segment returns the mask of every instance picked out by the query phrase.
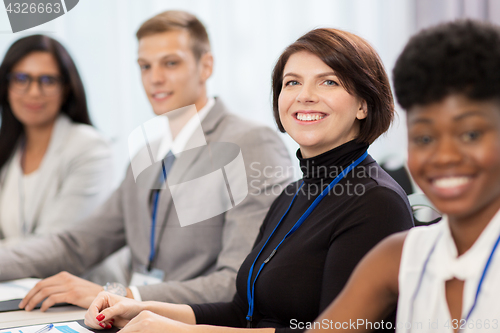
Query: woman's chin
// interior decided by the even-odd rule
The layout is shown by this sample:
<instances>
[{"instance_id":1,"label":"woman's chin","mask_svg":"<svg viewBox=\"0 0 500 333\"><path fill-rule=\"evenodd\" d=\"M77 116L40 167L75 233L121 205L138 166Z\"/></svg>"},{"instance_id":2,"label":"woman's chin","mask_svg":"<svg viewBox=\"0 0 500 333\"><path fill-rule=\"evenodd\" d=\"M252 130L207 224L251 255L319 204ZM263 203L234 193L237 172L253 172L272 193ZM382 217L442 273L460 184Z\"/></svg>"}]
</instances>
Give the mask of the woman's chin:
<instances>
[{"instance_id":1,"label":"woman's chin","mask_svg":"<svg viewBox=\"0 0 500 333\"><path fill-rule=\"evenodd\" d=\"M49 127L55 122L55 118L44 119L36 119L31 118L27 119L20 120L20 121L23 125L26 128L40 128Z\"/></svg>"}]
</instances>

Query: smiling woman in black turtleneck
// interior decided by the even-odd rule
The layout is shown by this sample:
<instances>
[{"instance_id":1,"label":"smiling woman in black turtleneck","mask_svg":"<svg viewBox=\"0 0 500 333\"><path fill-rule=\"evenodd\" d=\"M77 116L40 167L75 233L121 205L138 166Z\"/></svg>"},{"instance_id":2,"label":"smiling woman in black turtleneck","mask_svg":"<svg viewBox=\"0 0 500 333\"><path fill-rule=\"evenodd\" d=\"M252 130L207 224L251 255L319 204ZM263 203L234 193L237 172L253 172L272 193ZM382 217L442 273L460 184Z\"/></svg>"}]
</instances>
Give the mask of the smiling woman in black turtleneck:
<instances>
[{"instance_id":1,"label":"smiling woman in black turtleneck","mask_svg":"<svg viewBox=\"0 0 500 333\"><path fill-rule=\"evenodd\" d=\"M412 214L405 193L380 167L367 153L368 146L389 127L393 117L393 102L388 79L378 55L366 41L355 35L335 29L317 29L308 33L287 48L278 60L273 73L273 99L274 115L280 130L289 134L300 146L297 154L304 179L289 185L271 207L264 221L253 249L241 266L237 276L237 292L232 302L194 305L181 305L153 302L137 302L106 293L100 294L90 307L86 317L87 325L98 328L128 323L122 332L149 331L224 331L223 325L234 328L259 328L267 332L300 332L322 312L339 293L357 264L366 253L387 235L413 227ZM216 327L186 324L210 324Z\"/></svg>"}]
</instances>

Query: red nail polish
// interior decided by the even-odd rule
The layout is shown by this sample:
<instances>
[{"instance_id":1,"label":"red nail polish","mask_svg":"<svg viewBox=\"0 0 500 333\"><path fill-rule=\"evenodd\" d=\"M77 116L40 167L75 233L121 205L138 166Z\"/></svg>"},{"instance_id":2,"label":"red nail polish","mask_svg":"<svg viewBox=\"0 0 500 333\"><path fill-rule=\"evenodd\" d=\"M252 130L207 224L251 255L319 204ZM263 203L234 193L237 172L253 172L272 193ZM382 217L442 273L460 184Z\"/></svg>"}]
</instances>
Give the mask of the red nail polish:
<instances>
[{"instance_id":1,"label":"red nail polish","mask_svg":"<svg viewBox=\"0 0 500 333\"><path fill-rule=\"evenodd\" d=\"M106 329L109 329L113 326L111 324L107 324L106 327Z\"/></svg>"},{"instance_id":2,"label":"red nail polish","mask_svg":"<svg viewBox=\"0 0 500 333\"><path fill-rule=\"evenodd\" d=\"M103 314L99 314L96 318L96 320L100 321L104 320L105 316Z\"/></svg>"},{"instance_id":3,"label":"red nail polish","mask_svg":"<svg viewBox=\"0 0 500 333\"><path fill-rule=\"evenodd\" d=\"M106 328L104 323L100 322L102 323L99 323L99 326L103 327L101 328Z\"/></svg>"}]
</instances>

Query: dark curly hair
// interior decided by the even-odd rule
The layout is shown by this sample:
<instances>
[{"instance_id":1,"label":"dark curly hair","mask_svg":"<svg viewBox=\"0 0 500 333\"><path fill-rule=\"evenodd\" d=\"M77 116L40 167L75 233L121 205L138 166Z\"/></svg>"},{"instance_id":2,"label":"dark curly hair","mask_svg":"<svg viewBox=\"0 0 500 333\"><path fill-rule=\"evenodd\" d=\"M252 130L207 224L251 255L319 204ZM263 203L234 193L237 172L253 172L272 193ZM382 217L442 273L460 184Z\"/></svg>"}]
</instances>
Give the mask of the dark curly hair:
<instances>
[{"instance_id":1,"label":"dark curly hair","mask_svg":"<svg viewBox=\"0 0 500 333\"><path fill-rule=\"evenodd\" d=\"M292 54L302 51L310 52L318 57L327 65L334 70L342 85L351 95L357 96L366 101L368 109L367 118L360 120L360 132L356 141L370 144L388 129L393 119L394 113L394 104L389 81L382 62L374 48L364 39L351 33L337 29L323 28L310 31L286 48L277 61L272 74L272 94L274 118L280 131L286 132L279 117L278 102L282 87L284 67Z\"/></svg>"},{"instance_id":2,"label":"dark curly hair","mask_svg":"<svg viewBox=\"0 0 500 333\"><path fill-rule=\"evenodd\" d=\"M439 25L425 30L412 37L399 57L393 71L393 75L395 94L398 102L406 110L416 105L427 105L431 103L440 101L450 94L462 94L473 100L487 100L500 97L500 28L487 23L470 20L461 20Z\"/></svg>"}]
</instances>

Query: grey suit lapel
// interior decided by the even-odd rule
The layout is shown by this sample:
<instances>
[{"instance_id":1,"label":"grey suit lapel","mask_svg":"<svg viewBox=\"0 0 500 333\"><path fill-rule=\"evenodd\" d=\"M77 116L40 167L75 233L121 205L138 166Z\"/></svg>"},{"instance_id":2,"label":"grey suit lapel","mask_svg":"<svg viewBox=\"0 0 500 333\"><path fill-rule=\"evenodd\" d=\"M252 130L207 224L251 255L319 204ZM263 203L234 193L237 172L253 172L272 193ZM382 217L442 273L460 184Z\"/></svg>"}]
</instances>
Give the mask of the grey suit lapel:
<instances>
[{"instance_id":1,"label":"grey suit lapel","mask_svg":"<svg viewBox=\"0 0 500 333\"><path fill-rule=\"evenodd\" d=\"M189 169L197 160L201 156L202 149L198 149L194 148L194 153L187 153L184 157L180 156L178 158L174 163L170 172L167 178L169 184L182 182L188 173ZM227 112L225 107L220 99L216 98L216 103L201 123L207 144L211 142L215 131ZM161 190L159 201L157 231L155 237L157 238L154 242L158 241L159 231L163 223L169 223L164 221L166 217L170 215L170 211L173 203L171 192L168 188L167 190ZM190 146L190 141L194 138L191 138L188 142L186 146ZM178 163L180 159L182 159L182 163ZM179 224L178 220L175 224Z\"/></svg>"}]
</instances>

